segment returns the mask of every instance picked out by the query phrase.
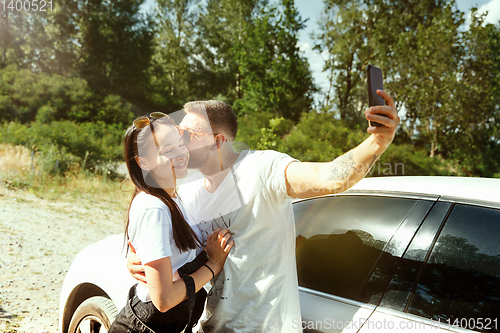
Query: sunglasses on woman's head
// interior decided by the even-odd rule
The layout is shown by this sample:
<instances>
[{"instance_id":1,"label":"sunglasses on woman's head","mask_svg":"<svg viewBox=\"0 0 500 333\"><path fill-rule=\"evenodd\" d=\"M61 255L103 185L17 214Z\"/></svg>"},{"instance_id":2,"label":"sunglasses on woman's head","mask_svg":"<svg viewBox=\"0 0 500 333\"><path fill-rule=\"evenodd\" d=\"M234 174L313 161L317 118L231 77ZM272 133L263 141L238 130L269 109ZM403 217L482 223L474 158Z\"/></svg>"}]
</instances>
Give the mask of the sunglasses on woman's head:
<instances>
[{"instance_id":1,"label":"sunglasses on woman's head","mask_svg":"<svg viewBox=\"0 0 500 333\"><path fill-rule=\"evenodd\" d=\"M165 117L169 118L170 117L166 114L162 112L152 112L150 114L136 118L133 122L133 125L139 130L144 128L154 121L155 120Z\"/></svg>"}]
</instances>

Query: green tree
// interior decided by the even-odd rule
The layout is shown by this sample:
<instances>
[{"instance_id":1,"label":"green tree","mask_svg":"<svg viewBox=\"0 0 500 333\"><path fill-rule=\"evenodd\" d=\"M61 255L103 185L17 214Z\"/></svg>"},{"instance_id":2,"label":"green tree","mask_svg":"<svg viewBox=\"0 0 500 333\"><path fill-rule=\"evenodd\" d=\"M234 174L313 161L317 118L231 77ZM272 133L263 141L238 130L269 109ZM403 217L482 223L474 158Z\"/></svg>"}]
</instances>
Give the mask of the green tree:
<instances>
[{"instance_id":1,"label":"green tree","mask_svg":"<svg viewBox=\"0 0 500 333\"><path fill-rule=\"evenodd\" d=\"M32 57L35 50L34 40L32 39L34 32L34 26L37 20L35 20L36 16L30 12L11 10L2 11L0 13L0 70L11 64L14 64L22 68L31 68L33 64L31 57Z\"/></svg>"},{"instance_id":2,"label":"green tree","mask_svg":"<svg viewBox=\"0 0 500 333\"><path fill-rule=\"evenodd\" d=\"M82 1L66 0L59 0L54 3L53 11L47 12L46 19L46 24L44 29L51 42L50 46L46 48L45 52L51 56L53 62L44 70L51 73L56 73L60 75L79 75L76 71L79 57L81 56L80 47L81 49L81 42L80 25L81 11L85 5Z\"/></svg>"},{"instance_id":3,"label":"green tree","mask_svg":"<svg viewBox=\"0 0 500 333\"><path fill-rule=\"evenodd\" d=\"M238 55L244 47L248 27L252 24L255 12L262 6L263 0L208 0L200 15L198 23L199 35L196 45L196 53L202 61L198 65L196 78L198 94L201 98L218 98L222 95L230 105L236 100L242 97L240 64Z\"/></svg>"},{"instance_id":4,"label":"green tree","mask_svg":"<svg viewBox=\"0 0 500 333\"><path fill-rule=\"evenodd\" d=\"M28 123L35 120L42 123L47 123L60 120L71 120L79 122L94 121L103 121L109 123L115 123L127 125L133 120L133 106L121 97L113 94L102 96L95 93L84 79L73 77L68 77L40 72L35 73L28 69L20 68L13 64L0 71L0 121L17 121Z\"/></svg>"},{"instance_id":5,"label":"green tree","mask_svg":"<svg viewBox=\"0 0 500 333\"><path fill-rule=\"evenodd\" d=\"M29 11L7 11L0 13L0 68L2 80L2 119L14 119L26 122L36 118L40 121L47 122L53 119L71 119L79 121L123 119L128 120L130 111L139 107L147 109L152 103L148 100L149 84L149 70L152 53L152 23L138 11L142 1L136 0L105 1L99 0L62 0L54 3L54 7L45 12ZM122 101L113 108L108 104L116 99L119 95ZM42 114L37 118L36 114L40 108ZM123 105L124 114L117 109ZM19 73L15 74L16 69L9 65L15 65ZM105 114L112 111L117 113L113 115Z\"/></svg>"},{"instance_id":6,"label":"green tree","mask_svg":"<svg viewBox=\"0 0 500 333\"><path fill-rule=\"evenodd\" d=\"M394 96L404 107L406 111L405 120L402 126L409 136L418 133L419 143L425 146L431 157L439 153L446 153L442 145L444 140L443 133L450 130L449 120L451 115L458 112L454 93L457 83L457 75L458 65L463 51L460 39L459 28L463 21L463 13L455 9L454 2L433 1L406 1L380 2L380 6L386 5L384 12L391 11L390 17L385 16L387 21L386 25L390 25L398 29L396 34L388 37L390 41L386 45L387 52L380 54L382 62L387 64L388 88L394 92Z\"/></svg>"},{"instance_id":7,"label":"green tree","mask_svg":"<svg viewBox=\"0 0 500 333\"><path fill-rule=\"evenodd\" d=\"M235 102L235 107L240 113L245 114L256 112L266 112L275 117L283 117L297 122L303 112L310 112L312 101L312 94L316 89L313 83L307 60L301 53L298 46L298 32L305 27L298 13L293 0L281 0L278 7L273 6L261 8L252 23L247 29L245 42L237 52L241 81L240 92L241 98Z\"/></svg>"},{"instance_id":8,"label":"green tree","mask_svg":"<svg viewBox=\"0 0 500 333\"><path fill-rule=\"evenodd\" d=\"M197 64L195 45L197 37L197 22L199 9L195 0L159 0L156 9L155 21L157 28L154 40L155 48L150 73L152 86L154 93L153 99L157 104L166 105L173 109L182 107L183 103L194 98L197 89L193 89L197 84L194 78L197 68Z\"/></svg>"},{"instance_id":9,"label":"green tree","mask_svg":"<svg viewBox=\"0 0 500 333\"><path fill-rule=\"evenodd\" d=\"M148 106L145 98L149 85L149 77L148 72L153 51L153 33L149 19L139 12L139 7L143 1L135 0L105 1L101 0L90 0L80 2L80 13L78 41L81 44L77 68L81 76L87 80L92 87L102 95L113 93L122 96L134 104Z\"/></svg>"},{"instance_id":10,"label":"green tree","mask_svg":"<svg viewBox=\"0 0 500 333\"><path fill-rule=\"evenodd\" d=\"M77 27L75 20L79 11L74 1L62 0L54 3L53 7L48 8L44 11L1 11L0 16L0 70L10 64L15 64L22 68L28 68L36 72L42 71L48 73L67 74L71 73L76 61L76 46L75 42Z\"/></svg>"},{"instance_id":11,"label":"green tree","mask_svg":"<svg viewBox=\"0 0 500 333\"><path fill-rule=\"evenodd\" d=\"M320 21L320 34L314 36L316 43L315 49L320 52L327 51L328 57L323 70L327 71L329 79L329 89L326 93L325 100L325 108L338 114L340 119L345 120L351 125L360 124L365 121L363 112L367 104L367 100L365 84L366 75L365 74L366 68L369 63L378 65L375 46L380 44L375 42L380 26L375 24L378 12L374 5L363 1L325 0L325 9Z\"/></svg>"},{"instance_id":12,"label":"green tree","mask_svg":"<svg viewBox=\"0 0 500 333\"><path fill-rule=\"evenodd\" d=\"M499 137L498 125L500 118L500 99L498 95L498 89L500 82L500 57L499 53L500 31L499 27L491 24L486 25L484 21L486 14L478 15L475 7L471 13L472 20L469 29L463 33L462 42L464 53L459 64L459 78L454 97L457 103L457 110L449 115L450 130L443 132L445 149L450 157L458 159L461 163L466 173L471 174L480 174L491 177L498 169L500 158L492 152L498 153Z\"/></svg>"}]
</instances>

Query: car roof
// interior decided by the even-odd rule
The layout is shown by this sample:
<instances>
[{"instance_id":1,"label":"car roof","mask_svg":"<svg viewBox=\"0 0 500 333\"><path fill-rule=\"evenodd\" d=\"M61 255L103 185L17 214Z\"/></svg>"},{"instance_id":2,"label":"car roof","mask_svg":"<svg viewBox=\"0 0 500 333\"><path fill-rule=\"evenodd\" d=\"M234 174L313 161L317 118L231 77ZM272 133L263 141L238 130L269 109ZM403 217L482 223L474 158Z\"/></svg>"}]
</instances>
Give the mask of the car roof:
<instances>
[{"instance_id":1,"label":"car roof","mask_svg":"<svg viewBox=\"0 0 500 333\"><path fill-rule=\"evenodd\" d=\"M477 201L485 201L489 202L500 203L500 179L486 178L462 177L426 176L390 176L386 177L371 177L363 179L346 192L392 192L409 193L430 196L436 196L463 199Z\"/></svg>"}]
</instances>

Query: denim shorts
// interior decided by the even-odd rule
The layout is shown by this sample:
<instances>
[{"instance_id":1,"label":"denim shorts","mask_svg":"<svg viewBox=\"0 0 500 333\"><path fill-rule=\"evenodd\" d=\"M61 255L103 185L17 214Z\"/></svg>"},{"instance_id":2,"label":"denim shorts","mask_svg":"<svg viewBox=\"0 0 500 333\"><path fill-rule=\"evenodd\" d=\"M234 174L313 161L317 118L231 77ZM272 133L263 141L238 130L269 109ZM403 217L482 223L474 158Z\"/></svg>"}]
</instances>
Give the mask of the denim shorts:
<instances>
[{"instance_id":1,"label":"denim shorts","mask_svg":"<svg viewBox=\"0 0 500 333\"><path fill-rule=\"evenodd\" d=\"M109 333L140 333L144 332L149 333L169 333L182 332L188 323L189 317L189 307L188 300L183 301L176 306L164 313L158 311L152 302L142 302L137 296L135 292L135 285L130 289L128 304L120 311L108 332ZM207 293L203 287L196 295L196 301L190 324L191 329L197 322L202 314Z\"/></svg>"}]
</instances>

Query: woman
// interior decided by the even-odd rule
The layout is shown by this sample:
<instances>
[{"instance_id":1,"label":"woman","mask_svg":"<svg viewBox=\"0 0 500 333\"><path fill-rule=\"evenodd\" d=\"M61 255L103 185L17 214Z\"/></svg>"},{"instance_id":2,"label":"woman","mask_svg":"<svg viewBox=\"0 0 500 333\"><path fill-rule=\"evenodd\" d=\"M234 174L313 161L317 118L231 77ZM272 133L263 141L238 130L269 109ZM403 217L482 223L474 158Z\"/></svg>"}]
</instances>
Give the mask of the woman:
<instances>
[{"instance_id":1,"label":"woman","mask_svg":"<svg viewBox=\"0 0 500 333\"><path fill-rule=\"evenodd\" d=\"M173 122L166 114L156 112L136 119L125 133L125 158L130 177L136 188L128 210L126 236L144 263L148 285L138 284L131 289L127 305L118 315L108 332L182 332L185 328L188 333L201 315L206 295L202 287L221 271L233 242L227 243L230 235L226 229L218 229L208 238L206 246L208 261L205 252L201 248L198 235L191 229L192 224L176 195L176 179L186 177L189 155L178 129Z\"/></svg>"}]
</instances>

